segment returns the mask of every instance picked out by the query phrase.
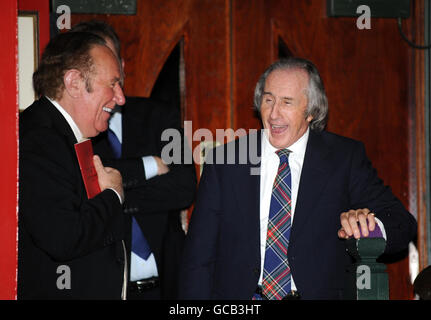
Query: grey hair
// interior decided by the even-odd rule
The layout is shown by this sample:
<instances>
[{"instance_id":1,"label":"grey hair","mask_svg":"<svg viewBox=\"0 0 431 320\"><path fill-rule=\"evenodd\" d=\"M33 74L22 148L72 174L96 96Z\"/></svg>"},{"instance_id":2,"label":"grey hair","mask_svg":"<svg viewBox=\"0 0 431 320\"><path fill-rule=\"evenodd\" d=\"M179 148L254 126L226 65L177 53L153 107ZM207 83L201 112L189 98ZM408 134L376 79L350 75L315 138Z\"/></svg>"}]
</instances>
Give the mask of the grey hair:
<instances>
[{"instance_id":1,"label":"grey hair","mask_svg":"<svg viewBox=\"0 0 431 320\"><path fill-rule=\"evenodd\" d=\"M293 57L288 58L279 60L270 65L261 76L257 82L254 94L254 107L260 114L260 109L262 101L266 80L270 73L276 70L298 69L307 72L309 79L308 88L306 89L307 103L307 111L305 117L312 116L310 124L311 129L318 131L323 131L327 123L328 113L328 103L324 87L323 82L317 69L313 63L305 59Z\"/></svg>"}]
</instances>

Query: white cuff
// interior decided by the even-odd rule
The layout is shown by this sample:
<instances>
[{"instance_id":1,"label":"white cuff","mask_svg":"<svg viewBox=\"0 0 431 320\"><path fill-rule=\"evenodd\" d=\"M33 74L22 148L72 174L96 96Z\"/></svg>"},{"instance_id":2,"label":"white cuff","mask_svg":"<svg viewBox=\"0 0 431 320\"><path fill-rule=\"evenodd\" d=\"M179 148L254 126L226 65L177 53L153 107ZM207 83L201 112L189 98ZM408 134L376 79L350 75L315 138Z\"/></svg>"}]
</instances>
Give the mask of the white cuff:
<instances>
[{"instance_id":1,"label":"white cuff","mask_svg":"<svg viewBox=\"0 0 431 320\"><path fill-rule=\"evenodd\" d=\"M157 162L156 161L153 156L144 156L146 157L142 157L142 159L144 167L146 180L148 180L156 176L157 176L158 170Z\"/></svg>"},{"instance_id":2,"label":"white cuff","mask_svg":"<svg viewBox=\"0 0 431 320\"><path fill-rule=\"evenodd\" d=\"M384 226L382 222L376 217L375 216L375 220L378 225L379 226L382 233L383 238L386 240L387 240L387 238Z\"/></svg>"},{"instance_id":3,"label":"white cuff","mask_svg":"<svg viewBox=\"0 0 431 320\"><path fill-rule=\"evenodd\" d=\"M109 189L113 190L118 197L121 204L123 204L124 200L122 199L120 195L115 189L111 188L109 188Z\"/></svg>"}]
</instances>

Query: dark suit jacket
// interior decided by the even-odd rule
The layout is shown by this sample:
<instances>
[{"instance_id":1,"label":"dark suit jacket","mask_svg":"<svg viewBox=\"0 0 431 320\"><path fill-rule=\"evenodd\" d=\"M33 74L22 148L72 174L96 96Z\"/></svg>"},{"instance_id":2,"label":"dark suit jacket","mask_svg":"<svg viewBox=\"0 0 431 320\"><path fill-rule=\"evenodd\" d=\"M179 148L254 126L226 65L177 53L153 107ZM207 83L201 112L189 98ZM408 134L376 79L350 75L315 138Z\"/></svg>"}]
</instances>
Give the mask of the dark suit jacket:
<instances>
[{"instance_id":1,"label":"dark suit jacket","mask_svg":"<svg viewBox=\"0 0 431 320\"><path fill-rule=\"evenodd\" d=\"M111 190L106 190L88 201L74 149L75 138L73 133L63 116L46 98L41 98L20 114L19 201L19 232L18 299L120 299L123 280L124 255L122 242L124 230L122 207L116 194ZM67 274L58 269L62 264L70 268L70 281L71 289L58 289L56 281Z\"/></svg>"},{"instance_id":2,"label":"dark suit jacket","mask_svg":"<svg viewBox=\"0 0 431 320\"><path fill-rule=\"evenodd\" d=\"M384 224L387 234L386 253L394 252L404 249L415 235L417 226L414 218L382 183L366 156L364 147L362 143L326 132L318 133L311 130L304 159L288 252L288 258L295 283L303 299L336 299L342 297L345 270L351 261L345 249L344 241L337 238L337 232L340 227L340 214L349 209L369 207ZM251 299L257 286L261 268L260 251L260 175L250 175L251 163L241 165L217 164L205 165L194 210L191 219L183 256L180 298L189 299ZM235 155L239 153L238 142L251 136L234 141ZM257 150L260 157L260 134L258 134Z\"/></svg>"},{"instance_id":3,"label":"dark suit jacket","mask_svg":"<svg viewBox=\"0 0 431 320\"><path fill-rule=\"evenodd\" d=\"M163 103L149 98L127 97L126 104L121 107L122 117L122 159L114 159L106 132L93 139L94 152L100 155L104 164L118 169L122 174L125 193L125 213L134 215L155 255L162 284L162 297L172 299L176 297L179 260L185 235L181 228L179 216L179 211L190 206L194 199L196 191L196 176L194 164L169 164L170 171L166 174L146 180L144 167L142 161L142 156L161 156L162 150L169 141L162 141L161 137L164 130L170 128L175 129L181 132L179 110ZM130 249L130 232L127 240Z\"/></svg>"}]
</instances>

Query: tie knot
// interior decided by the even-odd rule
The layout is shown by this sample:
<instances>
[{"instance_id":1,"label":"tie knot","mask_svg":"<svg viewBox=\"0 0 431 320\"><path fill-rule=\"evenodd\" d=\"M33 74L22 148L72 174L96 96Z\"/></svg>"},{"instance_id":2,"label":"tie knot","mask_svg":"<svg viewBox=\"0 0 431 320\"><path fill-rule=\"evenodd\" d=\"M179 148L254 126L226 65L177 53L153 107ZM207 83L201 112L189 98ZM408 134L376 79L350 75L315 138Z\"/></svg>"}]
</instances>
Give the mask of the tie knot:
<instances>
[{"instance_id":1,"label":"tie knot","mask_svg":"<svg viewBox=\"0 0 431 320\"><path fill-rule=\"evenodd\" d=\"M291 151L288 149L280 149L276 151L276 153L280 159L280 163L283 163L288 162L288 158Z\"/></svg>"},{"instance_id":2,"label":"tie knot","mask_svg":"<svg viewBox=\"0 0 431 320\"><path fill-rule=\"evenodd\" d=\"M108 136L110 136L111 138L115 137L115 139L118 139L115 133L112 129L108 127L108 132L107 130Z\"/></svg>"}]
</instances>

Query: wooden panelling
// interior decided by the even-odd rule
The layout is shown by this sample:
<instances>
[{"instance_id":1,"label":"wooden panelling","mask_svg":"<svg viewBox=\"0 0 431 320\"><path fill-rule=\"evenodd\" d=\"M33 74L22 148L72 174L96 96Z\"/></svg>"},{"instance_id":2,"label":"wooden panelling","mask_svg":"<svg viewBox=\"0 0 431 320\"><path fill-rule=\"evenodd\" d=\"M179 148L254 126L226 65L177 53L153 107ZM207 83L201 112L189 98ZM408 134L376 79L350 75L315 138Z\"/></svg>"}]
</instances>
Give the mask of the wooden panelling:
<instances>
[{"instance_id":1,"label":"wooden panelling","mask_svg":"<svg viewBox=\"0 0 431 320\"><path fill-rule=\"evenodd\" d=\"M228 30L228 12L227 1L221 0L195 0L188 27L188 42L185 47L186 87L186 120L193 120L193 130L206 127L215 133L215 129L230 127L231 108L230 97L230 78Z\"/></svg>"},{"instance_id":2,"label":"wooden panelling","mask_svg":"<svg viewBox=\"0 0 431 320\"><path fill-rule=\"evenodd\" d=\"M418 239L417 244L419 255L420 271L424 268L428 266L429 261L427 244L427 240L429 228L429 217L427 211L427 199L429 196L429 190L427 190L426 157L427 146L426 131L425 92L425 50L409 49L409 86L408 90L409 98L409 122L410 132L409 155L410 192L409 193L410 207L417 213L418 227ZM412 13L413 18L402 25L404 31L412 41L423 46L425 29L420 27L424 25L424 1L415 1Z\"/></svg>"},{"instance_id":3,"label":"wooden panelling","mask_svg":"<svg viewBox=\"0 0 431 320\"><path fill-rule=\"evenodd\" d=\"M253 128L261 128L261 124L260 120L255 114L253 110L253 97L256 84L260 76L264 70L271 62L271 30L268 28L270 24L270 17L267 13L266 1L259 0L257 1L233 1L233 46L234 108L234 126L235 130L242 128L246 129Z\"/></svg>"}]
</instances>

